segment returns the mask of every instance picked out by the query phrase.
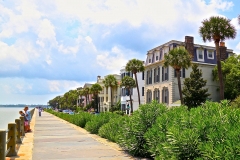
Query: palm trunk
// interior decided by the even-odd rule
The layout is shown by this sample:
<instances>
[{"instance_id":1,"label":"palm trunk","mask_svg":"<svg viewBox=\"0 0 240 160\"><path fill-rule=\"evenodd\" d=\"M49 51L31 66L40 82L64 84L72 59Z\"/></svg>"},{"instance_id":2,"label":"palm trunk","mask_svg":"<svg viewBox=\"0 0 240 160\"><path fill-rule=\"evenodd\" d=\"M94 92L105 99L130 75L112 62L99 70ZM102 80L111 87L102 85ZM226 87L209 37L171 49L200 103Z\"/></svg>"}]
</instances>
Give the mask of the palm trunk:
<instances>
[{"instance_id":1,"label":"palm trunk","mask_svg":"<svg viewBox=\"0 0 240 160\"><path fill-rule=\"evenodd\" d=\"M182 95L181 81L180 78L180 70L178 69L176 69L177 78L178 82L179 93L180 97L181 105L185 104L184 103Z\"/></svg>"},{"instance_id":2,"label":"palm trunk","mask_svg":"<svg viewBox=\"0 0 240 160\"><path fill-rule=\"evenodd\" d=\"M217 40L215 40L216 53L217 59L217 63L218 75L219 79L220 91L220 100L223 100L224 98L224 87L223 78L221 64L220 54L219 45L219 41Z\"/></svg>"},{"instance_id":3,"label":"palm trunk","mask_svg":"<svg viewBox=\"0 0 240 160\"><path fill-rule=\"evenodd\" d=\"M140 104L140 96L138 82L136 73L134 73L136 83L138 95L139 106Z\"/></svg>"},{"instance_id":4,"label":"palm trunk","mask_svg":"<svg viewBox=\"0 0 240 160\"><path fill-rule=\"evenodd\" d=\"M98 113L99 113L98 102L98 94L96 94L96 108Z\"/></svg>"},{"instance_id":5,"label":"palm trunk","mask_svg":"<svg viewBox=\"0 0 240 160\"><path fill-rule=\"evenodd\" d=\"M131 109L131 113L133 113L133 105L131 95L131 91L129 87L128 90L130 99Z\"/></svg>"}]
</instances>

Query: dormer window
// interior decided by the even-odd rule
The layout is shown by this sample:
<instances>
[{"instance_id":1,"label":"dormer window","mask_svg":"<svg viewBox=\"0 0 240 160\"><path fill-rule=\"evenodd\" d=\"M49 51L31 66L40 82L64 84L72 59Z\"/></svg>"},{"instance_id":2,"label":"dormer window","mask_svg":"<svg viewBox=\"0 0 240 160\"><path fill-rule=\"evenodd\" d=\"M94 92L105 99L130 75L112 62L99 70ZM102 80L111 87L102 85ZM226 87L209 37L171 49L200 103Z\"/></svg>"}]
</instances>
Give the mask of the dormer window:
<instances>
[{"instance_id":1,"label":"dormer window","mask_svg":"<svg viewBox=\"0 0 240 160\"><path fill-rule=\"evenodd\" d=\"M197 61L204 61L204 50L201 48L197 50Z\"/></svg>"},{"instance_id":2,"label":"dormer window","mask_svg":"<svg viewBox=\"0 0 240 160\"><path fill-rule=\"evenodd\" d=\"M213 50L209 50L208 49L207 54L208 59L214 59L214 51Z\"/></svg>"}]
</instances>

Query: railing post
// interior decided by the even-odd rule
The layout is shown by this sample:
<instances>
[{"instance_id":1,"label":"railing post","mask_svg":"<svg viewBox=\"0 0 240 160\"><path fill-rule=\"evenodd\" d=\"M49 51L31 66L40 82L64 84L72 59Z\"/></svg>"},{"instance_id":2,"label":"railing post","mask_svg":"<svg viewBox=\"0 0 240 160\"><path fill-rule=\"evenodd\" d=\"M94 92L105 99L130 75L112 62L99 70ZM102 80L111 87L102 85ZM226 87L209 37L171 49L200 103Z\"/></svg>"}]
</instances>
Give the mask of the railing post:
<instances>
[{"instance_id":1,"label":"railing post","mask_svg":"<svg viewBox=\"0 0 240 160\"><path fill-rule=\"evenodd\" d=\"M10 149L6 156L9 157L13 156L17 156L16 147L16 124L14 123L9 123L8 126L8 131L9 129L8 134L8 138L6 139L10 139L10 140L7 145L8 150L10 147Z\"/></svg>"},{"instance_id":2,"label":"railing post","mask_svg":"<svg viewBox=\"0 0 240 160\"><path fill-rule=\"evenodd\" d=\"M21 127L21 136L25 136L25 127L24 129L25 122L24 124L25 121L24 116L20 116L21 124L20 129Z\"/></svg>"},{"instance_id":3,"label":"railing post","mask_svg":"<svg viewBox=\"0 0 240 160\"><path fill-rule=\"evenodd\" d=\"M5 156L6 148L6 131L4 130L0 130L0 160L5 160L6 154Z\"/></svg>"},{"instance_id":4,"label":"railing post","mask_svg":"<svg viewBox=\"0 0 240 160\"><path fill-rule=\"evenodd\" d=\"M20 119L15 119L16 127L16 143L21 144L22 142L20 135L21 135L21 124L19 123L21 123Z\"/></svg>"}]
</instances>

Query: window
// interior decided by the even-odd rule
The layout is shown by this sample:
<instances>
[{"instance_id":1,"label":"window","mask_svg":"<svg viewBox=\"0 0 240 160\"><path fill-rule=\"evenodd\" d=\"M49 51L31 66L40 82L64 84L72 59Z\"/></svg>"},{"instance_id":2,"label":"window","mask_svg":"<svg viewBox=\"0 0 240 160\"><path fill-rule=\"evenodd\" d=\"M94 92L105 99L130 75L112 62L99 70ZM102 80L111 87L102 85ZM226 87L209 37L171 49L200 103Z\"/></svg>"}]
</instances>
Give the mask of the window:
<instances>
[{"instance_id":1,"label":"window","mask_svg":"<svg viewBox=\"0 0 240 160\"><path fill-rule=\"evenodd\" d=\"M162 67L162 81L167 81L168 79L168 67L164 68L166 67Z\"/></svg>"},{"instance_id":2,"label":"window","mask_svg":"<svg viewBox=\"0 0 240 160\"><path fill-rule=\"evenodd\" d=\"M142 87L142 96L144 96L144 87Z\"/></svg>"},{"instance_id":3,"label":"window","mask_svg":"<svg viewBox=\"0 0 240 160\"><path fill-rule=\"evenodd\" d=\"M160 67L158 67L157 79L156 82L160 82Z\"/></svg>"},{"instance_id":4,"label":"window","mask_svg":"<svg viewBox=\"0 0 240 160\"><path fill-rule=\"evenodd\" d=\"M146 84L149 84L149 71L147 71Z\"/></svg>"},{"instance_id":5,"label":"window","mask_svg":"<svg viewBox=\"0 0 240 160\"><path fill-rule=\"evenodd\" d=\"M180 77L185 78L185 68L182 68L180 71ZM177 77L177 74L175 68L174 71L174 77Z\"/></svg>"},{"instance_id":6,"label":"window","mask_svg":"<svg viewBox=\"0 0 240 160\"><path fill-rule=\"evenodd\" d=\"M156 82L156 78L157 70L155 67L154 72L154 84Z\"/></svg>"},{"instance_id":7,"label":"window","mask_svg":"<svg viewBox=\"0 0 240 160\"><path fill-rule=\"evenodd\" d=\"M159 89L155 89L154 92L154 100L155 100L159 103L160 92Z\"/></svg>"},{"instance_id":8,"label":"window","mask_svg":"<svg viewBox=\"0 0 240 160\"><path fill-rule=\"evenodd\" d=\"M151 59L149 59L149 63L151 63Z\"/></svg>"},{"instance_id":9,"label":"window","mask_svg":"<svg viewBox=\"0 0 240 160\"><path fill-rule=\"evenodd\" d=\"M159 82L160 82L160 77L159 79L160 75L160 67L156 68L154 70L154 83Z\"/></svg>"},{"instance_id":10,"label":"window","mask_svg":"<svg viewBox=\"0 0 240 160\"><path fill-rule=\"evenodd\" d=\"M149 71L148 80L148 84L152 84L152 70Z\"/></svg>"},{"instance_id":11,"label":"window","mask_svg":"<svg viewBox=\"0 0 240 160\"><path fill-rule=\"evenodd\" d=\"M159 60L163 59L162 58L162 49L160 52L160 56Z\"/></svg>"},{"instance_id":12,"label":"window","mask_svg":"<svg viewBox=\"0 0 240 160\"><path fill-rule=\"evenodd\" d=\"M153 53L152 59L152 63L154 63L155 58L155 54Z\"/></svg>"},{"instance_id":13,"label":"window","mask_svg":"<svg viewBox=\"0 0 240 160\"><path fill-rule=\"evenodd\" d=\"M158 56L156 56L156 61L158 61Z\"/></svg>"},{"instance_id":14,"label":"window","mask_svg":"<svg viewBox=\"0 0 240 160\"><path fill-rule=\"evenodd\" d=\"M166 87L164 87L162 91L162 103L166 103L167 105L169 102L169 95L168 88Z\"/></svg>"},{"instance_id":15,"label":"window","mask_svg":"<svg viewBox=\"0 0 240 160\"><path fill-rule=\"evenodd\" d=\"M212 50L208 50L207 53L207 58L210 59L214 59L214 51Z\"/></svg>"},{"instance_id":16,"label":"window","mask_svg":"<svg viewBox=\"0 0 240 160\"><path fill-rule=\"evenodd\" d=\"M147 103L151 103L152 99L152 92L153 91L149 90L147 92Z\"/></svg>"},{"instance_id":17,"label":"window","mask_svg":"<svg viewBox=\"0 0 240 160\"><path fill-rule=\"evenodd\" d=\"M197 61L204 61L204 50L202 49L198 49L197 52Z\"/></svg>"}]
</instances>

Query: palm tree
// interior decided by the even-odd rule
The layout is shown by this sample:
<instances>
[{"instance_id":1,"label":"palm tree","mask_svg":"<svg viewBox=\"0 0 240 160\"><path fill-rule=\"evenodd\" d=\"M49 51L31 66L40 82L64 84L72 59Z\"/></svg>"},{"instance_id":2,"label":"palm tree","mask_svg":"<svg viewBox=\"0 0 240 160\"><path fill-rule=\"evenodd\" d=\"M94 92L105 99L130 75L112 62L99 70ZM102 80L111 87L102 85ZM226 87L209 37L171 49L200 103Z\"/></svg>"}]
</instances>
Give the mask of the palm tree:
<instances>
[{"instance_id":1,"label":"palm tree","mask_svg":"<svg viewBox=\"0 0 240 160\"><path fill-rule=\"evenodd\" d=\"M102 88L100 84L96 83L92 85L90 89L91 93L95 96L96 105L98 106L94 107L97 109L97 112L100 112L99 104L98 99L98 95L101 90L102 92Z\"/></svg>"},{"instance_id":2,"label":"palm tree","mask_svg":"<svg viewBox=\"0 0 240 160\"><path fill-rule=\"evenodd\" d=\"M112 95L113 93L112 92L114 87L117 87L118 85L117 79L112 75L110 75L106 76L106 77L103 81L103 82L105 86L106 87L110 87L111 89L111 108L113 105Z\"/></svg>"},{"instance_id":3,"label":"palm tree","mask_svg":"<svg viewBox=\"0 0 240 160\"><path fill-rule=\"evenodd\" d=\"M90 92L90 91L89 87L85 87L83 90L83 93L85 97L86 103L87 106L88 104L88 96Z\"/></svg>"},{"instance_id":4,"label":"palm tree","mask_svg":"<svg viewBox=\"0 0 240 160\"><path fill-rule=\"evenodd\" d=\"M131 95L131 89L136 87L136 83L134 79L132 77L126 76L122 79L121 83L121 87L125 87L128 91L130 97L131 109L131 113L133 113L133 107Z\"/></svg>"},{"instance_id":5,"label":"palm tree","mask_svg":"<svg viewBox=\"0 0 240 160\"><path fill-rule=\"evenodd\" d=\"M145 69L143 63L143 61L135 59L132 59L131 61L130 59L126 65L125 70L133 73L135 78L136 85L138 93L138 98L139 104L140 106L140 96L138 82L137 77L137 73L139 72L143 72Z\"/></svg>"},{"instance_id":6,"label":"palm tree","mask_svg":"<svg viewBox=\"0 0 240 160\"><path fill-rule=\"evenodd\" d=\"M179 92L181 103L182 104L184 104L182 94L181 82L180 77L180 70L183 68L187 69L188 68L191 66L191 57L187 50L183 47L181 46L176 48L175 48L169 51L169 52L164 58L164 66L166 67L171 66L175 69L177 76Z\"/></svg>"},{"instance_id":7,"label":"palm tree","mask_svg":"<svg viewBox=\"0 0 240 160\"><path fill-rule=\"evenodd\" d=\"M220 86L220 100L223 100L224 98L224 88L223 77L222 72L220 55L219 44L220 41L223 41L230 38L234 39L236 35L236 30L234 26L230 23L230 20L223 17L215 16L217 17L212 16L214 17L210 17L210 20L206 19L202 21L202 25L199 30L200 35L202 38L204 42L213 40L215 44L216 50L217 62L218 74Z\"/></svg>"},{"instance_id":8,"label":"palm tree","mask_svg":"<svg viewBox=\"0 0 240 160\"><path fill-rule=\"evenodd\" d=\"M82 106L82 97L84 94L84 93L83 89L82 89L78 91L78 93L80 97L80 106Z\"/></svg>"}]
</instances>

